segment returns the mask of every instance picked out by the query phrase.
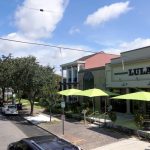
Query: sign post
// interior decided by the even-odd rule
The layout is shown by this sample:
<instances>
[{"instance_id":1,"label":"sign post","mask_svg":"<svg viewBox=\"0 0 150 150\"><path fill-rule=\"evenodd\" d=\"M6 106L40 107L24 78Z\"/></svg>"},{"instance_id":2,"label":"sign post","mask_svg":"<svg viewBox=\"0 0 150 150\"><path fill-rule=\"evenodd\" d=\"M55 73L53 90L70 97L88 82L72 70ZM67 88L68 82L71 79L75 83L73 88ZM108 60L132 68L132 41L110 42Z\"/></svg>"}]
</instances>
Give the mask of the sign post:
<instances>
[{"instance_id":1,"label":"sign post","mask_svg":"<svg viewBox=\"0 0 150 150\"><path fill-rule=\"evenodd\" d=\"M84 125L86 125L86 116L87 110L85 108L82 112L84 115Z\"/></svg>"},{"instance_id":2,"label":"sign post","mask_svg":"<svg viewBox=\"0 0 150 150\"><path fill-rule=\"evenodd\" d=\"M65 114L64 115L65 102L63 101L61 102L62 114L61 118L62 120L62 132L64 136L64 126Z\"/></svg>"}]
</instances>

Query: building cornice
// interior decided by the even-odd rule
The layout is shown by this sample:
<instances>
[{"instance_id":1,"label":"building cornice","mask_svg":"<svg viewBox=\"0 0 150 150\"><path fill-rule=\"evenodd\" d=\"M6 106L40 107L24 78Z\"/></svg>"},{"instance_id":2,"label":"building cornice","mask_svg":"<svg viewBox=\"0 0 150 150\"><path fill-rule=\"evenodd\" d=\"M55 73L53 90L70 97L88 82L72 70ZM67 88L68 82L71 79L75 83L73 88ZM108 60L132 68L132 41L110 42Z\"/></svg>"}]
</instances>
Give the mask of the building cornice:
<instances>
[{"instance_id":1,"label":"building cornice","mask_svg":"<svg viewBox=\"0 0 150 150\"><path fill-rule=\"evenodd\" d=\"M101 66L103 67L92 68L81 70L78 72L81 73L88 71L96 71L105 69L105 66Z\"/></svg>"},{"instance_id":2,"label":"building cornice","mask_svg":"<svg viewBox=\"0 0 150 150\"><path fill-rule=\"evenodd\" d=\"M79 64L85 64L85 61L75 61L73 62L72 62L60 65L62 68L74 66L77 66Z\"/></svg>"}]
</instances>

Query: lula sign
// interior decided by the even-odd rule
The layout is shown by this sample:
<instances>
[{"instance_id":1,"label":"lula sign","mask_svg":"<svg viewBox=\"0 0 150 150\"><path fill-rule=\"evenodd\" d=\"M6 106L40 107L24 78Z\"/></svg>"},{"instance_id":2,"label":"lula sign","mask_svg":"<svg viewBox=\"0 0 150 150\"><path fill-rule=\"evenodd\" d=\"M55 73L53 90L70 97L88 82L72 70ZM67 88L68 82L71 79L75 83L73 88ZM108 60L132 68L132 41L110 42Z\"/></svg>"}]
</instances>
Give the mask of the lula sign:
<instances>
[{"instance_id":1,"label":"lula sign","mask_svg":"<svg viewBox=\"0 0 150 150\"><path fill-rule=\"evenodd\" d=\"M137 75L141 75L150 74L150 67L146 67L144 68L139 68L129 69L128 72L129 76Z\"/></svg>"}]
</instances>

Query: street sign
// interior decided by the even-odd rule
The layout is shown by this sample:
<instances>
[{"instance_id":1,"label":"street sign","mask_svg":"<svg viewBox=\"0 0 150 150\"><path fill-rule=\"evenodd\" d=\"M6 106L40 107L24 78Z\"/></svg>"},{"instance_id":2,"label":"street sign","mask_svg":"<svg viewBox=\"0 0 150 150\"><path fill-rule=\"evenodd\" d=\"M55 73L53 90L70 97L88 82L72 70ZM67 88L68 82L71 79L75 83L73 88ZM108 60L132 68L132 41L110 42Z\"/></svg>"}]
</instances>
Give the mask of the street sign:
<instances>
[{"instance_id":1,"label":"street sign","mask_svg":"<svg viewBox=\"0 0 150 150\"><path fill-rule=\"evenodd\" d=\"M65 115L61 115L61 120L65 120Z\"/></svg>"},{"instance_id":2,"label":"street sign","mask_svg":"<svg viewBox=\"0 0 150 150\"><path fill-rule=\"evenodd\" d=\"M82 114L86 114L87 112L87 110L85 108L83 111L82 109Z\"/></svg>"},{"instance_id":3,"label":"street sign","mask_svg":"<svg viewBox=\"0 0 150 150\"><path fill-rule=\"evenodd\" d=\"M63 100L61 103L61 108L65 108L65 102Z\"/></svg>"}]
</instances>

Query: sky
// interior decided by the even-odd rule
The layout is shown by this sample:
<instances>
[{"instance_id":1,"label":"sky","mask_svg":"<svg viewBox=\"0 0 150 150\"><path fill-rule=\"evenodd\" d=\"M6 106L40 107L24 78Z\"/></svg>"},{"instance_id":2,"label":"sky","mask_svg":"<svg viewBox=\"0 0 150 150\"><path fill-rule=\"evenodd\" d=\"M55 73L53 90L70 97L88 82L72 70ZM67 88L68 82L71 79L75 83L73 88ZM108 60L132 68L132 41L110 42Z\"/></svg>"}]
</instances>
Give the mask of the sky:
<instances>
[{"instance_id":1,"label":"sky","mask_svg":"<svg viewBox=\"0 0 150 150\"><path fill-rule=\"evenodd\" d=\"M105 53L118 54L122 52L150 45L150 21L149 17L150 11L149 7L150 5L150 1L146 0L81 0L10 0L1 0L0 3L0 49L0 55L7 55L10 53L15 57L23 57L31 55L37 57L38 62L43 65L48 65L55 67L56 73L60 74L60 65L66 63L73 61L83 56L91 54L89 51L96 52L104 51ZM2 40L3 39L7 39L40 44L51 45L51 46L34 45ZM66 47L70 49L52 47L50 46ZM76 49L78 50L71 50Z\"/></svg>"}]
</instances>

